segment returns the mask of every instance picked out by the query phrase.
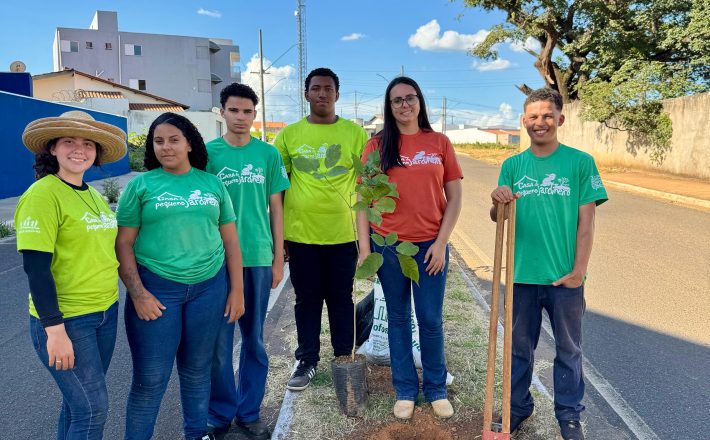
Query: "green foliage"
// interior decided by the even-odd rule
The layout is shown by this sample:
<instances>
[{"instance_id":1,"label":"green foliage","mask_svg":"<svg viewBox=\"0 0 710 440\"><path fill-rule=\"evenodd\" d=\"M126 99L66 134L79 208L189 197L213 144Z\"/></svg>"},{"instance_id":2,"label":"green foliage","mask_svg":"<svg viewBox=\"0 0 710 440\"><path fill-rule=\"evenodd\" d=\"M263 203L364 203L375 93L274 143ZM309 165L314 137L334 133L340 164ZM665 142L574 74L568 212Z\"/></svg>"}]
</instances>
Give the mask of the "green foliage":
<instances>
[{"instance_id":1,"label":"green foliage","mask_svg":"<svg viewBox=\"0 0 710 440\"><path fill-rule=\"evenodd\" d=\"M540 50L525 49L535 58L534 65L547 86L559 90L566 102L581 99L583 107L583 118L602 123L609 127L629 131L632 148L647 147L655 161L661 163L669 147L672 130L668 116L662 111L661 100L710 90L710 0L618 0L614 1L590 0L522 0L514 2L503 0L464 0L465 5L489 11L499 10L507 13L505 22L494 25L485 40L471 49L470 54L487 60L496 59L498 45L510 42L522 43L530 38L540 43ZM527 93L531 88L521 84L520 89Z\"/></svg>"},{"instance_id":2,"label":"green foliage","mask_svg":"<svg viewBox=\"0 0 710 440\"><path fill-rule=\"evenodd\" d=\"M408 256L413 256L417 254L418 250L418 246L415 245L409 242L401 242L396 248L397 252L400 254Z\"/></svg>"},{"instance_id":3,"label":"green foliage","mask_svg":"<svg viewBox=\"0 0 710 440\"><path fill-rule=\"evenodd\" d=\"M128 145L129 167L131 171L137 171L141 172L146 171L144 165L145 147L147 136L145 133L130 132L128 135Z\"/></svg>"},{"instance_id":4,"label":"green foliage","mask_svg":"<svg viewBox=\"0 0 710 440\"><path fill-rule=\"evenodd\" d=\"M103 193L109 203L117 203L121 192L121 187L117 178L110 178L103 181L102 185Z\"/></svg>"},{"instance_id":5,"label":"green foliage","mask_svg":"<svg viewBox=\"0 0 710 440\"><path fill-rule=\"evenodd\" d=\"M413 257L409 256L410 255L397 254L397 258L399 262L401 270L406 277L409 278L418 284L419 278L419 272L417 264Z\"/></svg>"},{"instance_id":6,"label":"green foliage","mask_svg":"<svg viewBox=\"0 0 710 440\"><path fill-rule=\"evenodd\" d=\"M353 168L361 181L356 187L356 193L361 197L359 201L352 203L352 194L339 194L343 201L354 211L363 211L368 221L377 225L382 224L382 214L394 212L399 194L394 183L389 182L389 177L381 171L379 151L374 151L368 155L367 161L363 164L357 155L351 155ZM297 170L308 174L317 179L324 179L335 190L335 186L331 184L329 178L346 174L350 171L345 165L338 165L342 157L342 150L340 145L334 144L329 146L323 159L313 159L300 156L292 158L292 165ZM417 254L418 246L408 242L402 242L394 249L389 248L398 241L397 233L390 233L386 237L373 233L370 238L379 246L385 247L385 251L397 252L404 275L418 283L419 276L418 268L411 256ZM358 268L355 275L355 279L367 279L373 276L382 264L383 258L381 254L375 252L369 255ZM353 230L356 231L355 218L351 215Z\"/></svg>"},{"instance_id":7,"label":"green foliage","mask_svg":"<svg viewBox=\"0 0 710 440\"><path fill-rule=\"evenodd\" d=\"M15 230L13 226L10 222L4 220L0 220L0 238L9 237L7 236L13 235Z\"/></svg>"},{"instance_id":8,"label":"green foliage","mask_svg":"<svg viewBox=\"0 0 710 440\"><path fill-rule=\"evenodd\" d=\"M356 269L355 278L358 279L368 279L374 276L377 272L383 263L384 259L381 253L373 252L365 258L361 265Z\"/></svg>"}]
</instances>

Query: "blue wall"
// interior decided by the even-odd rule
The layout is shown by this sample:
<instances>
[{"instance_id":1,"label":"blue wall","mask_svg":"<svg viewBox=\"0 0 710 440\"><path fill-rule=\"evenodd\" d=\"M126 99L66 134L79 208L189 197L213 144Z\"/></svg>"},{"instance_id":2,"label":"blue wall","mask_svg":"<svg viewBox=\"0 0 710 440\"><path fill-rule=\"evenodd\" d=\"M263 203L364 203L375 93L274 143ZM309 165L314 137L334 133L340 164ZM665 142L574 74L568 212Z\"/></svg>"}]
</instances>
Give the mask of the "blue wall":
<instances>
[{"instance_id":1,"label":"blue wall","mask_svg":"<svg viewBox=\"0 0 710 440\"><path fill-rule=\"evenodd\" d=\"M31 74L26 72L0 72L0 91L4 91L27 96L33 96L33 83Z\"/></svg>"},{"instance_id":2,"label":"blue wall","mask_svg":"<svg viewBox=\"0 0 710 440\"><path fill-rule=\"evenodd\" d=\"M0 198L19 196L34 182L34 156L22 143L22 132L28 123L39 118L58 116L66 111L75 110L85 111L97 120L115 125L125 131L127 130L127 121L125 117L108 114L8 93L0 91L0 147L2 151L0 163ZM125 174L130 172L127 154L120 161L98 167L91 167L84 176L87 181Z\"/></svg>"}]
</instances>

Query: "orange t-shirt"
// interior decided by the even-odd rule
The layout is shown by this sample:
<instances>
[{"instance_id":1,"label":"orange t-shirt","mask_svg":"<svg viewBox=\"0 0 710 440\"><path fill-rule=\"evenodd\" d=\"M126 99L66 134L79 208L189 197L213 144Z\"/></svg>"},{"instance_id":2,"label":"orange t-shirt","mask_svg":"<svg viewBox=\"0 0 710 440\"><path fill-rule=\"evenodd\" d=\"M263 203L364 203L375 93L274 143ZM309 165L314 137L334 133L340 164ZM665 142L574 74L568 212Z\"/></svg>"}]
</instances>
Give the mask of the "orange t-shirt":
<instances>
[{"instance_id":1,"label":"orange t-shirt","mask_svg":"<svg viewBox=\"0 0 710 440\"><path fill-rule=\"evenodd\" d=\"M446 182L463 178L462 171L458 163L452 144L446 136L437 132L420 130L416 135L400 135L400 154L404 167L395 166L389 169L387 173L390 182L396 183L399 196L394 213L384 214L381 226L371 224L372 229L381 235L396 232L400 241L420 242L436 239L447 204L443 189ZM366 144L362 158L364 164L370 152L379 149L379 137L374 137Z\"/></svg>"}]
</instances>

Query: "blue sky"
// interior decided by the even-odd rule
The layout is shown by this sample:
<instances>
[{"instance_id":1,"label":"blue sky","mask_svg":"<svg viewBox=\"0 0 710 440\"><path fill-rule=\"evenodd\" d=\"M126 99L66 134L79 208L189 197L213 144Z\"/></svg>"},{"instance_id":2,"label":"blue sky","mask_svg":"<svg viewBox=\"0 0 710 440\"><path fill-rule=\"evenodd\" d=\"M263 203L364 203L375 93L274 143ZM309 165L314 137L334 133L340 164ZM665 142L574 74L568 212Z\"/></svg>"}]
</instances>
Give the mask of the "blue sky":
<instances>
[{"instance_id":1,"label":"blue sky","mask_svg":"<svg viewBox=\"0 0 710 440\"><path fill-rule=\"evenodd\" d=\"M386 80L398 75L403 65L405 74L414 78L422 87L429 106L432 122L440 119L443 96L447 98L448 123L468 123L481 126L503 125L516 126L524 97L514 86L523 82L535 88L544 85L532 65L533 57L514 45L506 44L499 48L501 59L489 64L468 55L466 50L485 36L485 30L505 19L502 12L489 13L464 7L461 1L435 0L363 0L352 2L321 0L305 0L306 10L308 68L331 67L341 78L341 90L337 113L349 118L355 117L355 97L357 92L357 115L366 119L381 111ZM52 71L52 43L56 27L88 28L96 9L117 11L120 31L228 38L240 46L243 81L257 87L256 75L248 73L255 69L258 50L258 30L262 28L264 53L268 61L283 55L272 67L266 81L267 120L295 121L298 116L297 100L302 88L298 83L296 48L288 49L298 40L295 15L296 0L278 0L256 1L176 0L169 2L122 0L117 1L79 0L64 2L39 0L34 2L13 1L4 3L0 40L0 69L7 70L12 60L23 60L33 75Z\"/></svg>"}]
</instances>

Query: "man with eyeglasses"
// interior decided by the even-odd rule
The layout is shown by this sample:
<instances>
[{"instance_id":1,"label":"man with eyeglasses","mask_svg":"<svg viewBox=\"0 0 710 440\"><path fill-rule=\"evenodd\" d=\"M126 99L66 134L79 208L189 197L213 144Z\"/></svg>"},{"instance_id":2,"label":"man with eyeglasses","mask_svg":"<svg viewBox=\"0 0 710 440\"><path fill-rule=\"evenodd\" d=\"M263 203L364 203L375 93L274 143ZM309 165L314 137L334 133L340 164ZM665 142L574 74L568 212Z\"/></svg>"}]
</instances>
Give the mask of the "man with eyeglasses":
<instances>
[{"instance_id":1,"label":"man with eyeglasses","mask_svg":"<svg viewBox=\"0 0 710 440\"><path fill-rule=\"evenodd\" d=\"M368 137L363 128L335 114L335 105L339 97L339 79L331 69L317 68L309 73L305 81L305 97L310 106L310 114L301 120L284 128L277 136L274 144L281 154L292 186L285 192L284 211L284 235L289 258L291 278L296 294L295 311L298 345L295 356L300 363L286 385L289 390L299 391L307 388L314 375L319 360L321 320L323 301L327 305L332 345L335 357L351 354L353 339L353 315L352 284L357 261L357 241L350 209L345 200L352 199L356 183L352 160L353 156L360 157ZM319 179L292 166L292 161L300 157L318 160L322 165L330 145L340 145L341 155L337 164L347 169L346 173Z\"/></svg>"}]
</instances>

